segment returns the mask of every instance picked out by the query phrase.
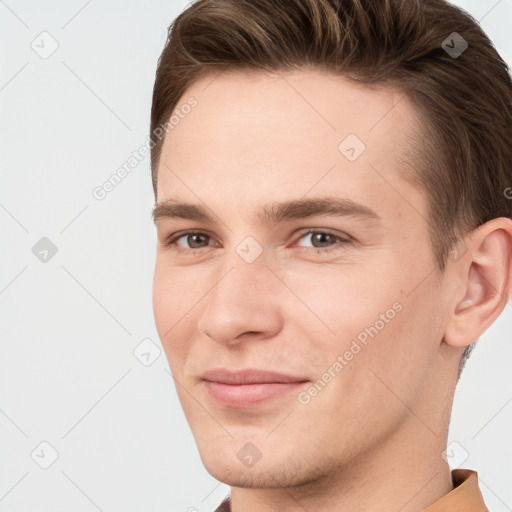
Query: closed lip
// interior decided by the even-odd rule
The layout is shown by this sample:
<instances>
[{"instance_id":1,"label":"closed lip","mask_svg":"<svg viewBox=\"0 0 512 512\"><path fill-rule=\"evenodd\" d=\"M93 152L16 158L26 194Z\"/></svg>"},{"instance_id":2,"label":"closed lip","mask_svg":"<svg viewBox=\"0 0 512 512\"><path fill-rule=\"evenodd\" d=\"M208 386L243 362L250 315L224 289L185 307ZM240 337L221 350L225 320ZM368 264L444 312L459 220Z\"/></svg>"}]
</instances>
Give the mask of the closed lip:
<instances>
[{"instance_id":1,"label":"closed lip","mask_svg":"<svg viewBox=\"0 0 512 512\"><path fill-rule=\"evenodd\" d=\"M288 375L281 373L249 368L236 371L232 371L222 368L209 370L202 375L202 379L207 381L233 385L245 385L263 383L291 383L308 382L306 378Z\"/></svg>"}]
</instances>

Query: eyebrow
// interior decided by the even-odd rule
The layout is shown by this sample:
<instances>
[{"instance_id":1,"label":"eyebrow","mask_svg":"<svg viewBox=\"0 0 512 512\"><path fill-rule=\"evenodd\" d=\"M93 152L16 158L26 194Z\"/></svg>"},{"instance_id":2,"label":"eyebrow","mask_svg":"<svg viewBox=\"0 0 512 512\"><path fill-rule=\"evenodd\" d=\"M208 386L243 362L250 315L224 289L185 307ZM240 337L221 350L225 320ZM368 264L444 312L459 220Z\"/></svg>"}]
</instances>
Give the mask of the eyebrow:
<instances>
[{"instance_id":1,"label":"eyebrow","mask_svg":"<svg viewBox=\"0 0 512 512\"><path fill-rule=\"evenodd\" d=\"M257 217L260 222L268 225L284 221L289 221L308 218L321 215L328 215L340 217L352 217L368 221L381 221L382 219L375 211L364 205L353 201L347 198L329 197L300 199L277 203L273 203L264 207ZM206 208L201 205L181 202L171 198L155 205L152 211L152 217L155 224L159 221L165 219L185 219L214 224L216 221Z\"/></svg>"}]
</instances>

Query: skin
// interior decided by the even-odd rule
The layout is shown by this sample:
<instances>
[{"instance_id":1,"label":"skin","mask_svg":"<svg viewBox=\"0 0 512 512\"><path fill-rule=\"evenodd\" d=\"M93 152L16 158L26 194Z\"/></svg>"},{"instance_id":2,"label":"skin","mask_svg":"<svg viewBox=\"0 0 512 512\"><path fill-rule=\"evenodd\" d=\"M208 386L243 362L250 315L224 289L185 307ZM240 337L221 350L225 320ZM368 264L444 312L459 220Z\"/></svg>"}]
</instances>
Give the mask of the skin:
<instances>
[{"instance_id":1,"label":"skin","mask_svg":"<svg viewBox=\"0 0 512 512\"><path fill-rule=\"evenodd\" d=\"M464 348L480 336L501 313L510 294L512 220L496 218L470 233L461 243L468 249L460 259L449 261L444 274L437 271L428 235L426 194L401 177L406 166L400 154L417 121L414 107L396 91L351 84L341 78L311 69L270 75L262 72L238 74L233 72L201 78L185 92L178 105L194 95L199 104L166 135L159 164L157 202L173 199L207 206L216 223L170 218L157 220L158 245L153 287L155 323L175 380L177 393L206 468L213 477L230 485L235 512L372 510L410 512L422 511L452 489L450 469L443 458L459 361ZM300 403L295 392L252 408L236 410L220 406L207 395L200 374L215 367L269 369L308 379L304 392L328 370L362 330L373 324L398 301L403 308L306 404ZM325 196L347 197L378 212L380 222L326 215L265 225L256 217L268 203ZM367 149L352 163L337 148L350 132L363 141ZM249 235L264 249L252 264L241 258L235 248ZM249 441L263 454L251 468L243 464L236 454ZM175 250L162 244L170 235L188 230L202 231L203 238L181 237ZM310 229L335 231L334 237L304 233ZM339 243L348 235L357 243Z\"/></svg>"}]
</instances>

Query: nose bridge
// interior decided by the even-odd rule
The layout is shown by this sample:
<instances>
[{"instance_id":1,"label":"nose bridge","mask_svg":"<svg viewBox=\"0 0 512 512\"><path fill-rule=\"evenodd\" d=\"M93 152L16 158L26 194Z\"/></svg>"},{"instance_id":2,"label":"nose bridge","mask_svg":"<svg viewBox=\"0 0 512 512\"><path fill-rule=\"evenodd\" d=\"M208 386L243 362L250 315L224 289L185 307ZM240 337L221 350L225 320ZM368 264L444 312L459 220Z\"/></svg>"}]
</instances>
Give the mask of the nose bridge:
<instances>
[{"instance_id":1,"label":"nose bridge","mask_svg":"<svg viewBox=\"0 0 512 512\"><path fill-rule=\"evenodd\" d=\"M225 252L216 286L212 289L210 301L216 301L220 299L218 306L231 303L244 305L245 308L250 303L256 304L261 301L261 295L268 291L272 284L271 280L276 278L267 267L268 261L268 252L265 252L263 246L252 236L247 236L235 246L230 246Z\"/></svg>"},{"instance_id":2,"label":"nose bridge","mask_svg":"<svg viewBox=\"0 0 512 512\"><path fill-rule=\"evenodd\" d=\"M205 298L206 304L202 310L198 325L199 329L216 341L223 343L234 343L239 335L245 332L263 332L268 334L279 326L279 313L276 304L277 294L272 291L276 285L278 280L267 267L267 260L262 250L256 255L256 247L253 241L249 240L243 242L226 254L219 268L218 276L210 291Z\"/></svg>"}]
</instances>

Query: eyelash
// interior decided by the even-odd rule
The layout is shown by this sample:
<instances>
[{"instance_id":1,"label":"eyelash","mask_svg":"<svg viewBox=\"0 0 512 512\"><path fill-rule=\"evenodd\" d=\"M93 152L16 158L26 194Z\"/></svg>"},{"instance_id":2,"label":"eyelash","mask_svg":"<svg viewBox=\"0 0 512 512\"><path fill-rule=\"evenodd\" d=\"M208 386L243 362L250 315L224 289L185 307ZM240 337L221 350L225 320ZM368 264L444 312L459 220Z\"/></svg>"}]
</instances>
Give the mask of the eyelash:
<instances>
[{"instance_id":1,"label":"eyelash","mask_svg":"<svg viewBox=\"0 0 512 512\"><path fill-rule=\"evenodd\" d=\"M199 253L200 249L203 249L209 247L208 245L204 247L193 249L182 248L177 245L177 241L183 237L196 234L205 235L211 239L212 237L206 233L199 231L192 230L174 234L169 237L163 242L163 246L177 252L186 253ZM347 235L346 239L335 233L329 230L311 229L302 233L298 240L300 240L304 237L310 234L327 234L341 240L337 243L343 246L353 244L353 240ZM322 248L309 247L309 249L313 249L317 254L331 253L330 252L338 250L341 246L335 246L337 247L321 249ZM301 247L305 249L307 247Z\"/></svg>"}]
</instances>

